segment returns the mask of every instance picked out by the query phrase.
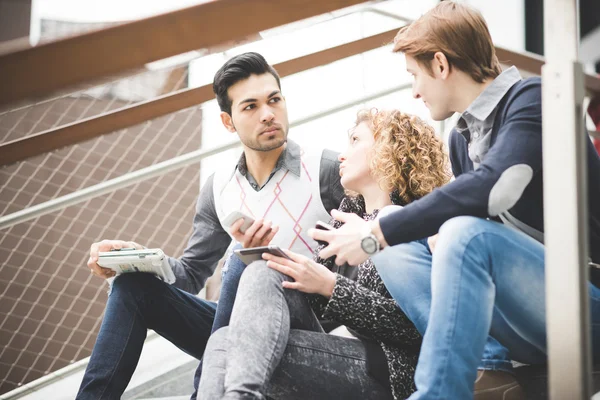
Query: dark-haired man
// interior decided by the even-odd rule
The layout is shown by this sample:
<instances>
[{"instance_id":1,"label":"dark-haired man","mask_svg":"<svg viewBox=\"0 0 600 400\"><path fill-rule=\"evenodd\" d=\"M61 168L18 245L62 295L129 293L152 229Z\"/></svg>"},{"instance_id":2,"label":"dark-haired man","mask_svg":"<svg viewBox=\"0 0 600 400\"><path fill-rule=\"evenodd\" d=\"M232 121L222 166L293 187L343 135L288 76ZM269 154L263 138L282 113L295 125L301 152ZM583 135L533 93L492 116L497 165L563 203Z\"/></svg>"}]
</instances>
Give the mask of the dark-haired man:
<instances>
[{"instance_id":1,"label":"dark-haired man","mask_svg":"<svg viewBox=\"0 0 600 400\"><path fill-rule=\"evenodd\" d=\"M285 99L282 94L279 75L259 53L244 53L226 62L215 75L213 88L221 110L221 120L228 131L238 134L243 147L243 153L237 164L219 166L219 171L208 179L202 188L197 202L192 234L183 255L179 259L169 258L169 263L176 277L175 283L171 286L147 274L126 274L115 280L107 304L104 319L78 394L77 399L119 399L127 386L138 362L148 328L152 329L189 354L201 359L215 316L216 304L196 297L231 243L232 237L247 248L271 243L309 255L317 244L304 233L320 219L327 220L329 211L338 206L344 194L339 181L339 164L336 154L330 151L316 152L304 151L295 143L287 139L289 126ZM133 241L107 240L92 244L88 266L93 274L103 278L110 278L115 273L97 265L98 252L128 247L143 248ZM240 210L256 219L254 224L243 233L239 231L243 221L239 220L231 226L230 234L224 227L223 221L233 210Z\"/></svg>"}]
</instances>

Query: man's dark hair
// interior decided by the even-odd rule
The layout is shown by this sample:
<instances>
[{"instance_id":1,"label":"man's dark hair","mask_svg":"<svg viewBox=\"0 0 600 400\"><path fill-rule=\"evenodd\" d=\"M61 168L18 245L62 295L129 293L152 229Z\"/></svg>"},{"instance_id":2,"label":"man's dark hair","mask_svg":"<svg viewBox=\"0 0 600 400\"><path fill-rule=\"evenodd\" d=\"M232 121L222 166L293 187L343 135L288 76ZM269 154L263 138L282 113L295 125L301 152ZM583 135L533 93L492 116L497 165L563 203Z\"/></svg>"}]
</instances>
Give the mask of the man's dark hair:
<instances>
[{"instance_id":1,"label":"man's dark hair","mask_svg":"<svg viewBox=\"0 0 600 400\"><path fill-rule=\"evenodd\" d=\"M269 65L263 56L255 52L248 52L234 57L229 60L219 69L215 75L213 83L213 90L216 96L217 101L221 110L231 115L232 101L228 94L228 89L239 81L246 79L251 75L260 75L268 73L274 76L277 82L279 89L281 89L280 78L275 69Z\"/></svg>"}]
</instances>

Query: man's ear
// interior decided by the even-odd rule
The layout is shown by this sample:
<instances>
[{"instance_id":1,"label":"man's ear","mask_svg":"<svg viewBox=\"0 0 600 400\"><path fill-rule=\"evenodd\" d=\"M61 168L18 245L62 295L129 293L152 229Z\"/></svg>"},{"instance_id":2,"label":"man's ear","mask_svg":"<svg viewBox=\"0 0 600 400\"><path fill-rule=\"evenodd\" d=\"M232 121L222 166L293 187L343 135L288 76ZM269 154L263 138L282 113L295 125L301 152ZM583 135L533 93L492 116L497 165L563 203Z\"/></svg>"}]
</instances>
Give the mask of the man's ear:
<instances>
[{"instance_id":1,"label":"man's ear","mask_svg":"<svg viewBox=\"0 0 600 400\"><path fill-rule=\"evenodd\" d=\"M445 54L441 52L435 52L432 62L432 67L433 73L436 78L446 79L450 72L450 65L447 58Z\"/></svg>"},{"instance_id":2,"label":"man's ear","mask_svg":"<svg viewBox=\"0 0 600 400\"><path fill-rule=\"evenodd\" d=\"M220 115L222 123L227 130L232 133L235 133L236 131L231 115L226 112L221 112Z\"/></svg>"}]
</instances>

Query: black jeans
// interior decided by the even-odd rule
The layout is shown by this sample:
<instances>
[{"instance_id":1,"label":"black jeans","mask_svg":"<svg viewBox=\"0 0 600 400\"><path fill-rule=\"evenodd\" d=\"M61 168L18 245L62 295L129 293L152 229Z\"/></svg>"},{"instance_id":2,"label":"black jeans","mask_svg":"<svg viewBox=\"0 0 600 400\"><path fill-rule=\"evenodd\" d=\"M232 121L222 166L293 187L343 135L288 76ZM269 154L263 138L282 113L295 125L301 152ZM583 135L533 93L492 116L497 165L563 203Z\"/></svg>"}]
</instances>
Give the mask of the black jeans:
<instances>
[{"instance_id":1,"label":"black jeans","mask_svg":"<svg viewBox=\"0 0 600 400\"><path fill-rule=\"evenodd\" d=\"M275 399L392 399L391 388L381 384L367 373L365 346L360 340L324 334L304 294L295 290L283 289L282 284L288 277L267 267L263 260L249 265L242 276L229 326L220 329L211 336L205 352L198 398L202 400L245 398L264 399L266 395Z\"/></svg>"},{"instance_id":2,"label":"black jeans","mask_svg":"<svg viewBox=\"0 0 600 400\"><path fill-rule=\"evenodd\" d=\"M119 399L125 390L137 365L147 333L147 329L152 329L187 353L200 360L210 335L216 307L215 303L209 302L171 286L149 274L141 273L132 273L120 276L115 280L107 304L103 321L88 365L76 399Z\"/></svg>"}]
</instances>

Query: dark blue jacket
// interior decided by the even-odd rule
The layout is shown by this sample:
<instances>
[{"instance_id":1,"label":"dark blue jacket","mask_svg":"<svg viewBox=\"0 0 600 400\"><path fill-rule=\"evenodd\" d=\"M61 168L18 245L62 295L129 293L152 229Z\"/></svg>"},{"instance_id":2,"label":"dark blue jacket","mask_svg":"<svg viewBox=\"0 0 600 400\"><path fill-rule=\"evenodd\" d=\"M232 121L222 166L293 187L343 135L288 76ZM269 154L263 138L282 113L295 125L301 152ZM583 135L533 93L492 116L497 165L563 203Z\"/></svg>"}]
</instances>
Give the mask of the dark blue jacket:
<instances>
[{"instance_id":1,"label":"dark blue jacket","mask_svg":"<svg viewBox=\"0 0 600 400\"><path fill-rule=\"evenodd\" d=\"M474 216L484 218L497 217L489 213L490 192L505 171L515 165L525 164L533 170L533 177L514 205L507 211L515 218L540 232L544 231L543 218L542 147L541 82L540 78L530 78L517 82L504 96L498 106L494 121L490 146L488 152L477 169L473 169L473 164L468 155L468 144L466 138L455 130L451 134L449 142L450 157L455 180L416 201L380 220L380 225L387 242L391 245L408 242L435 234L446 220L459 216ZM587 145L590 256L595 263L600 263L600 159L589 139Z\"/></svg>"}]
</instances>

